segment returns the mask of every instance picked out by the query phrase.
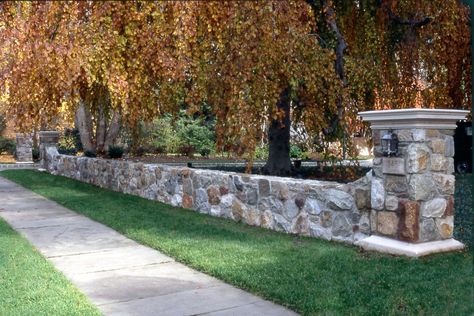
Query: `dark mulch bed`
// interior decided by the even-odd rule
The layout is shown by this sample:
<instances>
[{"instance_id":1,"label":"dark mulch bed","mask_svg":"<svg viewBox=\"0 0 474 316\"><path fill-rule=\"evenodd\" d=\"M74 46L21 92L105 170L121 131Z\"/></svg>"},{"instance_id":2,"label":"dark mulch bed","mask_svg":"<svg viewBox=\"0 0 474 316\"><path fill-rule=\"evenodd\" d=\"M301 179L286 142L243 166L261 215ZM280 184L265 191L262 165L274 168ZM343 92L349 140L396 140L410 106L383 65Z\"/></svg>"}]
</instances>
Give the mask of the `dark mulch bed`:
<instances>
[{"instance_id":1,"label":"dark mulch bed","mask_svg":"<svg viewBox=\"0 0 474 316\"><path fill-rule=\"evenodd\" d=\"M343 183L354 181L364 176L370 169L370 168L358 166L302 166L299 168L295 168L290 177L298 179L307 179L325 181L335 181ZM215 165L195 164L197 168L203 169L227 171L232 172L245 173L247 169L243 166ZM263 174L261 166L253 166L250 174Z\"/></svg>"}]
</instances>

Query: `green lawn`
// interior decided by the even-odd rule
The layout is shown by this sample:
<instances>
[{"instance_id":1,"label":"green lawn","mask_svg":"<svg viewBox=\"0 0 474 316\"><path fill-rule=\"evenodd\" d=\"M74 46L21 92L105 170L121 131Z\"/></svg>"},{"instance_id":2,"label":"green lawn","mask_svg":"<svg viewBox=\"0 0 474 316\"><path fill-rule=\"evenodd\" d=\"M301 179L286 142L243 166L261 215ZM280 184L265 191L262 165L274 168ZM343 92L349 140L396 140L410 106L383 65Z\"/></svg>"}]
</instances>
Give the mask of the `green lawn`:
<instances>
[{"instance_id":1,"label":"green lawn","mask_svg":"<svg viewBox=\"0 0 474 316\"><path fill-rule=\"evenodd\" d=\"M78 290L20 235L8 226L4 221L0 219L0 315L10 316L39 315L102 315Z\"/></svg>"},{"instance_id":2,"label":"green lawn","mask_svg":"<svg viewBox=\"0 0 474 316\"><path fill-rule=\"evenodd\" d=\"M159 249L190 266L288 307L305 315L474 315L474 301L473 256L468 252L434 255L427 258L411 259L361 252L355 247L307 238L282 234L213 217L132 196L106 190L65 178L28 170L16 171L4 171L0 174L22 185L67 207L105 224L144 244Z\"/></svg>"}]
</instances>

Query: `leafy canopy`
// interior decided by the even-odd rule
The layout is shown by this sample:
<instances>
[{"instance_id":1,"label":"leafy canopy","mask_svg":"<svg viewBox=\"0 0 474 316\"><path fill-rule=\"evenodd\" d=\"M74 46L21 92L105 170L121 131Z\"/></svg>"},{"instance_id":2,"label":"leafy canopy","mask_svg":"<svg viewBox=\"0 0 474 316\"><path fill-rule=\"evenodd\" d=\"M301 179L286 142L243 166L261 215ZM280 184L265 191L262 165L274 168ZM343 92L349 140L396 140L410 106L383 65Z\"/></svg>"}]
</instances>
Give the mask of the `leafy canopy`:
<instances>
[{"instance_id":1,"label":"leafy canopy","mask_svg":"<svg viewBox=\"0 0 474 316\"><path fill-rule=\"evenodd\" d=\"M294 100L292 116L312 135L319 135L337 111L336 102L342 95L344 115L339 126L349 134L362 126L355 116L358 111L376 108L431 107L468 107L470 100L469 16L467 8L456 0L421 1L417 0L337 0L327 1L195 1L155 2L140 1L0 2L0 93L9 113L23 129L36 125L53 125L60 115L71 116L80 100L88 101L105 89L110 95L111 107L121 113L125 122L132 126L141 120L149 120L165 113L177 114L184 105L189 112L198 111L203 101L210 104L215 117L218 149L232 150L240 154L253 152L271 120L283 118L275 105L282 90L291 86ZM334 69L336 37L328 26L322 2L334 8L335 20L348 44L343 56L347 82L341 82Z\"/></svg>"}]
</instances>

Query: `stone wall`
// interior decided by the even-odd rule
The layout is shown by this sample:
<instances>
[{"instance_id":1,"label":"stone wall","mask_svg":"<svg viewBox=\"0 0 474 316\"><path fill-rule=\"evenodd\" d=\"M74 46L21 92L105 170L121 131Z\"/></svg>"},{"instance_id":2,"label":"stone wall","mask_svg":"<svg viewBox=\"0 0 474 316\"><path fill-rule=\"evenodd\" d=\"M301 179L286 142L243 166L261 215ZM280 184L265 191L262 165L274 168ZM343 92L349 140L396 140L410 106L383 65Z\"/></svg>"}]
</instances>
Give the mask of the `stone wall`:
<instances>
[{"instance_id":1,"label":"stone wall","mask_svg":"<svg viewBox=\"0 0 474 316\"><path fill-rule=\"evenodd\" d=\"M348 184L253 175L160 165L147 165L140 163L61 155L52 147L46 147L45 167L53 174L64 176L112 190L131 194L212 215L231 219L251 225L259 226L278 231L352 243L370 235L370 175Z\"/></svg>"},{"instance_id":2,"label":"stone wall","mask_svg":"<svg viewBox=\"0 0 474 316\"><path fill-rule=\"evenodd\" d=\"M16 134L16 161L22 163L32 163L33 161L32 150L33 146L33 142L32 135L30 134L18 134L20 133Z\"/></svg>"},{"instance_id":3,"label":"stone wall","mask_svg":"<svg viewBox=\"0 0 474 316\"><path fill-rule=\"evenodd\" d=\"M372 182L372 217L373 229L378 234L410 242L421 242L446 239L452 238L454 201L453 199L455 179L454 174L454 143L453 138L454 130L420 129L396 129L392 131L399 136L399 157L382 157L380 139L388 130L373 130L375 160L373 170L374 174Z\"/></svg>"}]
</instances>

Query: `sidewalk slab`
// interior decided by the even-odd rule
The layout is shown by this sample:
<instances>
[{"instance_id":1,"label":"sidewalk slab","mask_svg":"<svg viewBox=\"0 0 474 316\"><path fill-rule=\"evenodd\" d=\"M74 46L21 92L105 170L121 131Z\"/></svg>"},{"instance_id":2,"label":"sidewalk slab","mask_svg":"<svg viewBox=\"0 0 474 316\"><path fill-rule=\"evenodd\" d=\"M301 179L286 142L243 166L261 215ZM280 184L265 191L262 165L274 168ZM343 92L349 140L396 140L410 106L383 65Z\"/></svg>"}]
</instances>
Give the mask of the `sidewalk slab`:
<instances>
[{"instance_id":1,"label":"sidewalk slab","mask_svg":"<svg viewBox=\"0 0 474 316\"><path fill-rule=\"evenodd\" d=\"M67 256L51 257L50 261L66 275L70 275L72 278L86 273L108 271L120 269L131 268L175 261L173 259L159 252L139 244L133 246L116 248L98 252L87 253Z\"/></svg>"},{"instance_id":2,"label":"sidewalk slab","mask_svg":"<svg viewBox=\"0 0 474 316\"><path fill-rule=\"evenodd\" d=\"M89 273L69 276L72 281L89 297L98 305L114 303L159 296L193 290L199 290L221 285L221 282L215 279L175 262L170 262L139 267Z\"/></svg>"},{"instance_id":3,"label":"sidewalk slab","mask_svg":"<svg viewBox=\"0 0 474 316\"><path fill-rule=\"evenodd\" d=\"M154 297L141 299L101 306L105 314L117 316L133 315L140 316L153 316L158 315L163 316L186 315L199 315L222 310L234 308L245 305L247 305L261 301L261 299L244 291L237 289L226 284L222 284L218 286L196 290L191 290ZM290 312L284 315L295 315Z\"/></svg>"},{"instance_id":4,"label":"sidewalk slab","mask_svg":"<svg viewBox=\"0 0 474 316\"><path fill-rule=\"evenodd\" d=\"M158 315L162 316L197 315L269 315L284 316L297 314L283 307L236 288L214 278L189 268L156 250L141 245L125 237L114 230L21 187L12 182L0 177L0 216L24 236L74 284L106 315Z\"/></svg>"},{"instance_id":5,"label":"sidewalk slab","mask_svg":"<svg viewBox=\"0 0 474 316\"><path fill-rule=\"evenodd\" d=\"M78 216L78 220L72 224L65 223L64 225L33 228L22 228L16 229L24 236L46 257L64 256L78 254L103 251L105 250L136 245L136 243L113 230L109 229L102 225Z\"/></svg>"}]
</instances>

